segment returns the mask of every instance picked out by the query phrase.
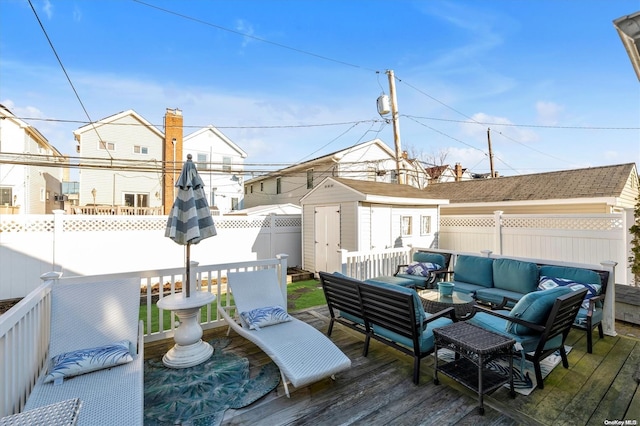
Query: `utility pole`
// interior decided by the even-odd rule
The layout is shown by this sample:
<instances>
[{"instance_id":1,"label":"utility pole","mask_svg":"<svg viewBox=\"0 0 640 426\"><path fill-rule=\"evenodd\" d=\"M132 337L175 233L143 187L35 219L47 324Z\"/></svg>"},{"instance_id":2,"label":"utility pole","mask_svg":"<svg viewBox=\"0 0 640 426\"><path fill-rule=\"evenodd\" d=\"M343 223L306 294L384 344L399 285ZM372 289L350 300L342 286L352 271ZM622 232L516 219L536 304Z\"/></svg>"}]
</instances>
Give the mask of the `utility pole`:
<instances>
[{"instance_id":1,"label":"utility pole","mask_svg":"<svg viewBox=\"0 0 640 426\"><path fill-rule=\"evenodd\" d=\"M394 132L394 137L396 160L396 169L398 184L404 184L404 177L400 174L402 158L401 141L400 137L399 120L397 105L397 99L395 85L394 70L387 70L386 73L388 76L390 90L392 119Z\"/></svg>"},{"instance_id":2,"label":"utility pole","mask_svg":"<svg viewBox=\"0 0 640 426\"><path fill-rule=\"evenodd\" d=\"M487 129L488 147L489 152L490 170L490 177L493 178L495 177L492 148L490 134L490 128Z\"/></svg>"}]
</instances>

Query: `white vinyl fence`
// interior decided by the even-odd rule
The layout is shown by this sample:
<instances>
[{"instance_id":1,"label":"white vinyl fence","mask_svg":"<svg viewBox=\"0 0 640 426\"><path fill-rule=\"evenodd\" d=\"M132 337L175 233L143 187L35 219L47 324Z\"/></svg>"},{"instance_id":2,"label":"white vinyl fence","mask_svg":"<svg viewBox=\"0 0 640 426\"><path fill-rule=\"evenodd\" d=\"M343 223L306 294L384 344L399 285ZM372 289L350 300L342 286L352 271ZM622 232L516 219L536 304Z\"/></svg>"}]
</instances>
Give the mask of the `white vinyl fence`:
<instances>
[{"instance_id":1,"label":"white vinyl fence","mask_svg":"<svg viewBox=\"0 0 640 426\"><path fill-rule=\"evenodd\" d=\"M167 216L134 216L67 215L60 211L52 215L0 215L0 300L24 297L39 285L40 275L52 271L62 272L64 276L83 275L94 275L185 267L185 248L164 236ZM290 253L289 266L301 265L301 215L268 215L264 216L224 216L213 218L218 234L191 247L191 260L203 264L216 264L273 258L280 253Z\"/></svg>"},{"instance_id":2,"label":"white vinyl fence","mask_svg":"<svg viewBox=\"0 0 640 426\"><path fill-rule=\"evenodd\" d=\"M523 215L519 214L505 214L498 211L493 215L442 216L440 222L438 248L451 251L480 252L487 249L497 255L542 259L589 264L598 264L606 260L617 262L616 271L617 284L633 285L633 281L629 266L630 243L631 237L628 230L633 223L633 212L606 214Z\"/></svg>"}]
</instances>

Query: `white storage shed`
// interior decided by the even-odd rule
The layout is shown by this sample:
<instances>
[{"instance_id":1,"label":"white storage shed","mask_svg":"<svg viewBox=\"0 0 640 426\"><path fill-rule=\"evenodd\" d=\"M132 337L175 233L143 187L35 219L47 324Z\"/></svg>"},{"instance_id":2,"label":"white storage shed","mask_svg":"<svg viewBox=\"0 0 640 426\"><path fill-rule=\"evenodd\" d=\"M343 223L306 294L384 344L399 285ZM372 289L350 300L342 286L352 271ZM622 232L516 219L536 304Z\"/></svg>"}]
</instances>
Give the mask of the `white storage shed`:
<instances>
[{"instance_id":1,"label":"white storage shed","mask_svg":"<svg viewBox=\"0 0 640 426\"><path fill-rule=\"evenodd\" d=\"M341 270L340 250L357 251L368 251L411 245L423 247L436 247L440 212L440 206L449 202L445 199L425 199L423 190L407 185L328 177L320 183L301 199L302 213L302 244L303 268L310 272L326 271L331 272Z\"/></svg>"}]
</instances>

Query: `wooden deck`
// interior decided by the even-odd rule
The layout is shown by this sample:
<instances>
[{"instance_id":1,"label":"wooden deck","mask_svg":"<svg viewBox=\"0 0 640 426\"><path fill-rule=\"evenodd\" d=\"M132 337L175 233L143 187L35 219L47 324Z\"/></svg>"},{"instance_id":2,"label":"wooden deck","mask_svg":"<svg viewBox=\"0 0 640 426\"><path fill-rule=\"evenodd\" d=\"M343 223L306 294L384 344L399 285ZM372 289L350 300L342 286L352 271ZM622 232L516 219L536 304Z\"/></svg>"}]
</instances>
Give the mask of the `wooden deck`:
<instances>
[{"instance_id":1,"label":"wooden deck","mask_svg":"<svg viewBox=\"0 0 640 426\"><path fill-rule=\"evenodd\" d=\"M622 336L599 339L594 335L594 354L586 353L586 333L574 330L570 333L567 343L573 347L569 355L569 370L565 369L559 364L545 380L543 390L537 389L529 396L518 395L512 400L507 389L503 387L485 397L485 415L479 416L477 406L477 395L444 376L439 375L441 385L433 385L433 360L431 356L422 361L420 383L417 387L411 382L413 358L372 340L368 357L362 357L364 336L337 324L331 338L352 361L352 368L336 376L336 380L327 379L306 387L293 390L290 399L286 397L282 385L262 399L243 409L226 411L223 425L251 424L256 425L389 425L473 424L512 425L603 425L606 420L627 420L640 422L640 339ZM225 349L248 358L253 370L269 361L265 354L253 344L232 332L232 344ZM329 323L327 307L318 307L294 313L296 317L325 332ZM172 346L171 340L145 345L145 358L161 355ZM205 339L223 336L227 327L205 332Z\"/></svg>"}]
</instances>

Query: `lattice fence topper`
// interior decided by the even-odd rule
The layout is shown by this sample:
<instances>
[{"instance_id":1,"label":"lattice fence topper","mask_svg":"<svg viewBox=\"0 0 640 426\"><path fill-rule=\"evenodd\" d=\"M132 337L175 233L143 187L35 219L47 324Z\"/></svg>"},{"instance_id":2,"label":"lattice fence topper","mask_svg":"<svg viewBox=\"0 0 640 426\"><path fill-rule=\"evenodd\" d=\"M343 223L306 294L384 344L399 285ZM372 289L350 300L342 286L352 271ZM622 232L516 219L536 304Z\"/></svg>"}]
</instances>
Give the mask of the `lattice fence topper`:
<instances>
[{"instance_id":1,"label":"lattice fence topper","mask_svg":"<svg viewBox=\"0 0 640 426\"><path fill-rule=\"evenodd\" d=\"M623 226L623 221L622 217L618 217L604 218L600 217L588 218L589 217L577 218L549 217L539 218L529 217L502 218L502 227L514 228L537 229L554 229L577 230L607 231L612 230L620 230Z\"/></svg>"},{"instance_id":2,"label":"lattice fence topper","mask_svg":"<svg viewBox=\"0 0 640 426\"><path fill-rule=\"evenodd\" d=\"M54 232L54 222L53 218L42 215L34 218L16 220L0 221L0 232L10 232L14 233L21 232Z\"/></svg>"},{"instance_id":3,"label":"lattice fence topper","mask_svg":"<svg viewBox=\"0 0 640 426\"><path fill-rule=\"evenodd\" d=\"M93 218L76 218L74 217L64 220L64 232L109 231L149 231L164 230L166 226L166 217L161 216L149 218L108 217L99 217Z\"/></svg>"},{"instance_id":4,"label":"lattice fence topper","mask_svg":"<svg viewBox=\"0 0 640 426\"><path fill-rule=\"evenodd\" d=\"M440 217L440 226L443 227L495 227L495 220L493 216L489 217Z\"/></svg>"}]
</instances>

